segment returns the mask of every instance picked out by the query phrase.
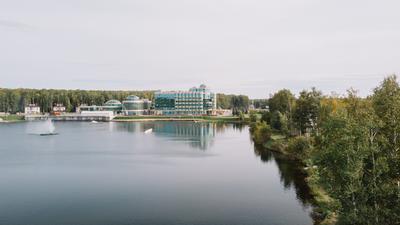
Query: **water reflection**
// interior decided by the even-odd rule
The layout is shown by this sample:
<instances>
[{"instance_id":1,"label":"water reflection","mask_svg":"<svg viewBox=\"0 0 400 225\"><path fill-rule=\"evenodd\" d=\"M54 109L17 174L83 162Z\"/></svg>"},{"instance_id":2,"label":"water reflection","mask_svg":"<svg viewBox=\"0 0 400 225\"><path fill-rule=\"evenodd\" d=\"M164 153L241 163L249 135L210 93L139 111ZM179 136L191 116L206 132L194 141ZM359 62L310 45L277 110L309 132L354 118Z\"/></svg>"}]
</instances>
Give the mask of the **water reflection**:
<instances>
[{"instance_id":1,"label":"water reflection","mask_svg":"<svg viewBox=\"0 0 400 225\"><path fill-rule=\"evenodd\" d=\"M46 138L30 135L23 136L26 123L0 126L0 194L2 198L0 202L0 224L64 225L75 224L89 225L130 224L176 225L181 224L204 225L224 224L235 225L279 224L292 225L309 225L311 221L307 210L302 209L300 201L296 200L295 189L283 190L279 176L287 188L297 184L295 174L290 172L288 167L266 152L258 152L264 161L271 162L264 164L254 157L253 146L249 140L248 127L229 124L216 124L183 122L87 123L80 122L74 123L60 122L55 125L62 135ZM144 134L144 130L153 129L153 133ZM197 151L205 148L210 152ZM189 145L197 146L194 151Z\"/></svg>"},{"instance_id":2,"label":"water reflection","mask_svg":"<svg viewBox=\"0 0 400 225\"><path fill-rule=\"evenodd\" d=\"M307 184L305 181L306 176L302 170L301 171L302 165L297 162L292 160L288 160L286 157L281 154L271 151L267 150L261 146L254 146L254 151L256 155L260 157L263 162L271 162L271 161L275 162L279 170L280 179L285 189L294 189L296 193L297 199L302 203L303 207L308 207L312 206L313 197Z\"/></svg>"},{"instance_id":3,"label":"water reflection","mask_svg":"<svg viewBox=\"0 0 400 225\"><path fill-rule=\"evenodd\" d=\"M161 137L166 137L170 140L180 142L188 143L191 147L196 148L202 150L206 150L212 146L216 133L224 132L226 125L213 123L205 123L183 122L166 122L157 122L135 123L113 123L111 130L132 132L133 133L143 133L147 130L152 129L152 133L156 136Z\"/></svg>"}]
</instances>

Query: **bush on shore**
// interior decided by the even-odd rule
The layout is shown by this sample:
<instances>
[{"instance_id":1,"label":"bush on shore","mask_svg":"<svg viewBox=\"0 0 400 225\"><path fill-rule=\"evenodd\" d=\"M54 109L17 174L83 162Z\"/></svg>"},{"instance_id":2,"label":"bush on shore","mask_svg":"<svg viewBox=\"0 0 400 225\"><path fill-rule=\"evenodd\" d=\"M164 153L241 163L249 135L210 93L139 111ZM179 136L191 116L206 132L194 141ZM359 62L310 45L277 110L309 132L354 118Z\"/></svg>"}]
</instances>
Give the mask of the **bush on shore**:
<instances>
[{"instance_id":1,"label":"bush on shore","mask_svg":"<svg viewBox=\"0 0 400 225\"><path fill-rule=\"evenodd\" d=\"M269 140L270 140L272 134L272 130L270 126L267 123L263 122L255 122L257 123L252 123L250 127L252 135L253 141L257 144L263 144Z\"/></svg>"},{"instance_id":2,"label":"bush on shore","mask_svg":"<svg viewBox=\"0 0 400 225\"><path fill-rule=\"evenodd\" d=\"M303 136L298 136L296 137L290 138L288 142L287 152L294 157L300 159L306 159L309 154L310 150L312 146L310 139L310 138Z\"/></svg>"}]
</instances>

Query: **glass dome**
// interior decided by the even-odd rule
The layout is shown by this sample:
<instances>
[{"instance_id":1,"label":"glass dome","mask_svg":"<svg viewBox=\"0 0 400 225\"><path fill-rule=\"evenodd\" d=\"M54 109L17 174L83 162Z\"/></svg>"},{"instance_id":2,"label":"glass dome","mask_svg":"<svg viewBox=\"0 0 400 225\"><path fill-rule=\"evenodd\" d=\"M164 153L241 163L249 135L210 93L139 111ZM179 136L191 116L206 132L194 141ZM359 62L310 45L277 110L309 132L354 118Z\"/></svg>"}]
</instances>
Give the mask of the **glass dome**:
<instances>
[{"instance_id":1,"label":"glass dome","mask_svg":"<svg viewBox=\"0 0 400 225\"><path fill-rule=\"evenodd\" d=\"M136 95L133 95L129 96L125 99L130 101L139 100L139 97L135 96Z\"/></svg>"},{"instance_id":2,"label":"glass dome","mask_svg":"<svg viewBox=\"0 0 400 225\"><path fill-rule=\"evenodd\" d=\"M116 100L110 100L106 102L105 105L108 106L117 106L122 104L120 101Z\"/></svg>"}]
</instances>

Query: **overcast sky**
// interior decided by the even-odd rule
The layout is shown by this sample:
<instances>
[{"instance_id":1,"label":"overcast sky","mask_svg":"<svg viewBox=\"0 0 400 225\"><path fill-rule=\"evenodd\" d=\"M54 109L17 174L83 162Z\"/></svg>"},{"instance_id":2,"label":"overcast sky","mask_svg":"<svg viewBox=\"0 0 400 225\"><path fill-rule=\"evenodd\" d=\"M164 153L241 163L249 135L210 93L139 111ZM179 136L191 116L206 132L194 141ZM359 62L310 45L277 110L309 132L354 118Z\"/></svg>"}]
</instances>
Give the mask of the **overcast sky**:
<instances>
[{"instance_id":1,"label":"overcast sky","mask_svg":"<svg viewBox=\"0 0 400 225\"><path fill-rule=\"evenodd\" d=\"M343 93L349 86L358 89L364 96L387 75L395 73L400 75L400 0L192 0L0 0L0 87L60 88L77 89L122 89L126 90L159 89L186 89L203 82L218 92L246 94L254 98L265 97L281 88L288 88L296 92L314 85L326 93L333 91Z\"/></svg>"}]
</instances>

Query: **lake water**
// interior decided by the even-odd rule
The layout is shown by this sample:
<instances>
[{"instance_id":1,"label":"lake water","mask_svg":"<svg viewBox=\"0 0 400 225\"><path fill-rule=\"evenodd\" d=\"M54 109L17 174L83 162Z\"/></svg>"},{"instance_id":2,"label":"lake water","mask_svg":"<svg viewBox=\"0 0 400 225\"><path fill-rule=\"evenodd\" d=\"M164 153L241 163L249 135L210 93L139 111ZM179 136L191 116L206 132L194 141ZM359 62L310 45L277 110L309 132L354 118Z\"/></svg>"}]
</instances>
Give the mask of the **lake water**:
<instances>
[{"instance_id":1,"label":"lake water","mask_svg":"<svg viewBox=\"0 0 400 225\"><path fill-rule=\"evenodd\" d=\"M55 127L58 136L42 136L31 134L37 132L38 122L0 124L0 224L9 225L148 225L256 225L260 224L277 225L309 225L313 223L310 216L311 206L307 203L310 197L299 172L293 164L271 153L257 150L252 144L247 126L221 125L206 123L178 122L110 123L56 122ZM144 133L150 128L154 129L152 133Z\"/></svg>"}]
</instances>

